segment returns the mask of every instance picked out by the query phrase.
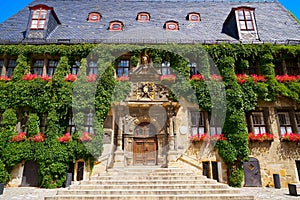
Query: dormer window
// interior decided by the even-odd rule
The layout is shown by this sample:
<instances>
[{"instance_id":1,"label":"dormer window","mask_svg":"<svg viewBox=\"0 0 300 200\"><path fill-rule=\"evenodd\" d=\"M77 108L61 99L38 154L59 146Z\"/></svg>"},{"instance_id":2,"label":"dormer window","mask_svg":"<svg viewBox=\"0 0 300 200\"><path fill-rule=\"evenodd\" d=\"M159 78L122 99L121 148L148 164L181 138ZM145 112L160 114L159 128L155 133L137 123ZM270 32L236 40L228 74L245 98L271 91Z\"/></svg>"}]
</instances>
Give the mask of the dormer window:
<instances>
[{"instance_id":1,"label":"dormer window","mask_svg":"<svg viewBox=\"0 0 300 200\"><path fill-rule=\"evenodd\" d=\"M137 19L136 17L137 21L142 22L146 22L150 21L150 14L146 12L140 12L139 14L138 12Z\"/></svg>"},{"instance_id":2,"label":"dormer window","mask_svg":"<svg viewBox=\"0 0 300 200\"><path fill-rule=\"evenodd\" d=\"M110 21L109 30L112 31L122 31L123 29L123 23L120 21L112 21L111 23Z\"/></svg>"},{"instance_id":3,"label":"dormer window","mask_svg":"<svg viewBox=\"0 0 300 200\"><path fill-rule=\"evenodd\" d=\"M179 30L178 22L174 21L169 21L165 23L164 27L167 31L168 30L174 31Z\"/></svg>"},{"instance_id":4,"label":"dormer window","mask_svg":"<svg viewBox=\"0 0 300 200\"><path fill-rule=\"evenodd\" d=\"M41 30L45 29L46 23L48 12L48 10L50 10L54 9L45 5L36 5L38 6L30 7L30 10L32 10L32 17L31 22L30 29L36 29Z\"/></svg>"},{"instance_id":5,"label":"dormer window","mask_svg":"<svg viewBox=\"0 0 300 200\"><path fill-rule=\"evenodd\" d=\"M239 8L238 10L237 8L238 16L237 14L239 23L240 26L240 29L244 31L253 31L254 29L254 25L253 18L252 14L253 14L252 10L251 10L247 8Z\"/></svg>"},{"instance_id":6,"label":"dormer window","mask_svg":"<svg viewBox=\"0 0 300 200\"><path fill-rule=\"evenodd\" d=\"M195 12L191 12L193 13L189 13L186 18L188 21L193 22L197 22L201 21L200 16L200 14Z\"/></svg>"},{"instance_id":7,"label":"dormer window","mask_svg":"<svg viewBox=\"0 0 300 200\"><path fill-rule=\"evenodd\" d=\"M101 17L100 13L96 12L91 12L93 13L89 13L88 20L90 22L99 22L101 18Z\"/></svg>"}]
</instances>

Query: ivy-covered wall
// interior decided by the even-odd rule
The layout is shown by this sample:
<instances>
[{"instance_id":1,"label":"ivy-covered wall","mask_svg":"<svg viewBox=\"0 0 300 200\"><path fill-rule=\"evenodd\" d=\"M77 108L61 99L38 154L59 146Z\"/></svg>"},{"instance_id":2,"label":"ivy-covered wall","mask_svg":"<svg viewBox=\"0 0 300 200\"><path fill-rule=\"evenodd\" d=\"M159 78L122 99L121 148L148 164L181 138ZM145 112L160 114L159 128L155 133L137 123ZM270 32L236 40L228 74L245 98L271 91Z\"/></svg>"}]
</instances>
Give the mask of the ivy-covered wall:
<instances>
[{"instance_id":1,"label":"ivy-covered wall","mask_svg":"<svg viewBox=\"0 0 300 200\"><path fill-rule=\"evenodd\" d=\"M299 102L300 85L298 77L285 81L276 77L273 63L274 59L283 60L290 57L299 59L300 51L300 46L260 45L231 45L227 44L211 45L154 45L144 46L132 45L78 44L76 45L0 45L0 54L4 57L17 56L17 66L13 74L12 80L0 78L0 111L2 118L0 134L0 182L7 182L11 171L13 167L24 160L33 160L39 164L40 186L48 188L59 187L63 185L70 163L80 158L97 158L101 153L103 129L103 123L110 108L112 95L116 82L114 78L114 67L122 53L131 52L131 65L135 65L138 61L138 55L146 50L154 63L160 63L165 60L169 61L174 69L179 72L186 81L195 91L200 108L209 112L220 105L212 103L207 86L203 80L190 79L188 62L185 58L191 59L200 67L200 74L207 78L211 77L210 62L214 62L220 72L226 91L226 116L223 131L227 140L219 141L217 145L219 154L227 164L230 186L240 186L243 179L242 162L247 161L249 156L247 126L243 114L256 108L258 99L265 101L275 101L278 96L284 96ZM31 58L37 55L60 56L59 64L52 79L23 77L30 72ZM69 116L72 111L76 113L75 118L76 124L82 127L85 111L94 109L98 120L94 122L95 134L92 140L82 140L82 137L87 137L80 127L73 136L64 135L67 129ZM15 127L17 121L16 110L26 110L30 119L28 123L28 130L25 136L17 133ZM98 58L98 72L103 75L96 78L86 76L87 56ZM249 63L258 63L262 78L255 76L236 76L236 71L243 71L250 67ZM75 82L65 76L70 73L70 64L77 59L81 59L81 70ZM38 121L47 112L47 129L45 133L40 133ZM176 85L172 88L182 94L186 94L185 98L192 98L187 92L188 85ZM217 81L213 81L214 87L219 88L224 87ZM91 91L95 93L95 99L86 98ZM207 51L212 60L207 57ZM172 96L175 101L177 96Z\"/></svg>"}]
</instances>

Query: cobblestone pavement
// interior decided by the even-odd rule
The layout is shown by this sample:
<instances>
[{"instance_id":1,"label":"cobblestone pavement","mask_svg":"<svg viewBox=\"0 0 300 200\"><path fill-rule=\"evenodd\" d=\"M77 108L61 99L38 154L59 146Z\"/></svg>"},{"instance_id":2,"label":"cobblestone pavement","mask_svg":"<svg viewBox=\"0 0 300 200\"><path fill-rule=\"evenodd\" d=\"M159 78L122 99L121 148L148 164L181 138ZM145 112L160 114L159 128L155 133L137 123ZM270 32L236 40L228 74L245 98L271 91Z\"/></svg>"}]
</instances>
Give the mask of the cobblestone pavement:
<instances>
[{"instance_id":1,"label":"cobblestone pavement","mask_svg":"<svg viewBox=\"0 0 300 200\"><path fill-rule=\"evenodd\" d=\"M58 190L66 190L66 188L52 189L43 189L31 187L18 187L11 188L13 187L9 187L4 189L4 191L3 195L0 195L0 200L44 200L45 195L46 196L54 196ZM300 196L296 197L288 195L288 189L286 188L282 189L266 188L241 188L241 194L252 195L256 196L256 200L300 200Z\"/></svg>"}]
</instances>

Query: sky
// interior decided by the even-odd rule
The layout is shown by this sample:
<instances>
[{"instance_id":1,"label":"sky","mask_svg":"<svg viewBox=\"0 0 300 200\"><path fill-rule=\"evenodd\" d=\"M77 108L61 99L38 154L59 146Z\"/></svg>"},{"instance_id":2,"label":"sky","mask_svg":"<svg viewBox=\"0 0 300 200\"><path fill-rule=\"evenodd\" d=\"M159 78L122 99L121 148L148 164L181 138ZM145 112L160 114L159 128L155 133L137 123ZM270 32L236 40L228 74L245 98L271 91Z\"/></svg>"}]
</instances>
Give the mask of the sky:
<instances>
[{"instance_id":1,"label":"sky","mask_svg":"<svg viewBox=\"0 0 300 200\"><path fill-rule=\"evenodd\" d=\"M25 6L33 0L17 0L13 1L7 0L0 0L0 23L1 23L16 13ZM300 19L300 0L279 0L279 1L284 7L292 12L297 18L298 19Z\"/></svg>"}]
</instances>

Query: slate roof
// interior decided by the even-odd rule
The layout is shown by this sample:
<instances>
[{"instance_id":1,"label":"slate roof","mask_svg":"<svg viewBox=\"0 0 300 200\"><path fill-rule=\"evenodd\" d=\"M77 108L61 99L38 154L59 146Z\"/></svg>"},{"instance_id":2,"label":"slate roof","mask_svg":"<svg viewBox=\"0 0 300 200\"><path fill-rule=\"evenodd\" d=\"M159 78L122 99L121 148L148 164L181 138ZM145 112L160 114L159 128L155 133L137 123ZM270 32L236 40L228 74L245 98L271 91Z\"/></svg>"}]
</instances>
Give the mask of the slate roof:
<instances>
[{"instance_id":1,"label":"slate roof","mask_svg":"<svg viewBox=\"0 0 300 200\"><path fill-rule=\"evenodd\" d=\"M292 18L284 7L278 2L234 2L224 1L220 2L216 1L190 0L152 0L148 1L144 0L34 0L34 1L0 25L0 43L79 43L83 42L94 43L165 43L169 42L182 43L216 43L221 42L238 43L241 42L221 32L223 24L233 7L246 6L255 8L255 18L257 25L258 34L260 39L257 43L269 42L276 43L300 42L300 25ZM33 6L38 4L44 4L54 8L54 11L61 22L48 37L43 40L34 40L25 38L29 15L29 6ZM124 22L124 29L122 32L108 31L109 21L118 20ZM163 24L170 19L179 22L179 31L167 31L163 29ZM198 23L186 21L186 15L191 12L198 12L201 16L201 22ZM150 22L139 22L135 20L138 12L148 12L151 16ZM88 22L87 17L90 12L100 12L102 17L100 22Z\"/></svg>"}]
</instances>

